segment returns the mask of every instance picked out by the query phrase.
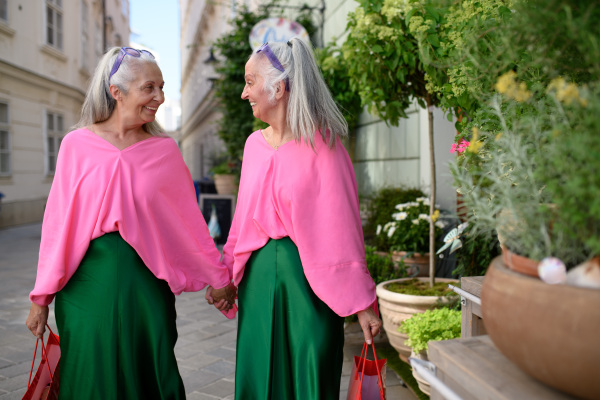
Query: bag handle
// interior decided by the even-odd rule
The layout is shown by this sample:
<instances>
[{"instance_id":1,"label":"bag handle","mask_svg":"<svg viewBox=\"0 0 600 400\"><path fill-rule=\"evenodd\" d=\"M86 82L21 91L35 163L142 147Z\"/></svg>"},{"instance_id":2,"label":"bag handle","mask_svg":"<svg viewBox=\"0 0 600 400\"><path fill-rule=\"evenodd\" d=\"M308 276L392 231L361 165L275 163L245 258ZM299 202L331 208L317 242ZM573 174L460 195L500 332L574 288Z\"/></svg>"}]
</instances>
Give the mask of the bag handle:
<instances>
[{"instance_id":1,"label":"bag handle","mask_svg":"<svg viewBox=\"0 0 600 400\"><path fill-rule=\"evenodd\" d=\"M46 347L44 344L43 336L42 334L41 342L42 346L41 355L41 363L46 359L46 363L50 377L51 383L53 383L53 374L50 369L49 362L47 354ZM40 342L40 338L38 336L36 340L36 345L34 351L28 382L27 389L28 390L31 383L31 378L35 361L35 358L37 353L38 343ZM52 336L56 336L48 324L46 326ZM48 339L49 341L49 336Z\"/></svg>"},{"instance_id":2,"label":"bag handle","mask_svg":"<svg viewBox=\"0 0 600 400\"><path fill-rule=\"evenodd\" d=\"M361 376L358 394L358 399L360 400L361 398L362 385L365 371L366 363L366 359L368 351L368 345L366 341L365 341L362 349L358 368L357 369L357 376L360 368ZM378 383L381 400L385 400L385 396L383 390L383 384L381 372L379 366L375 349L374 342L371 345L374 356L374 360L378 375ZM360 365L362 361L362 370Z\"/></svg>"}]
</instances>

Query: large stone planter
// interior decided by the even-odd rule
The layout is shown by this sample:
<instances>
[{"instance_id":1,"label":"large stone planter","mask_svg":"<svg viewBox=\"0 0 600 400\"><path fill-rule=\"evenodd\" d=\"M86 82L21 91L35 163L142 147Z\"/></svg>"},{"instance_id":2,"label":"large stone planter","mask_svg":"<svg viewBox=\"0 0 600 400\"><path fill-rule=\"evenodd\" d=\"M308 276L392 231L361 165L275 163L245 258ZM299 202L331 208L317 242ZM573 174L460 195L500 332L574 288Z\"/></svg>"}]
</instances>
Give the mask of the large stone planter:
<instances>
[{"instance_id":1,"label":"large stone planter","mask_svg":"<svg viewBox=\"0 0 600 400\"><path fill-rule=\"evenodd\" d=\"M398 352L400 357L406 363L411 354L411 348L404 343L407 339L407 335L396 331L402 322L416 313L422 313L429 309L436 308L450 303L456 299L446 297L409 295L397 293L387 290L385 287L391 283L405 281L411 279L410 277L382 282L377 285L376 292L378 297L383 326L390 343ZM457 284L459 280L440 278L436 278L436 282L445 282L453 284ZM417 278L422 281L428 281L430 278Z\"/></svg>"},{"instance_id":2,"label":"large stone planter","mask_svg":"<svg viewBox=\"0 0 600 400\"><path fill-rule=\"evenodd\" d=\"M581 398L592 399L600 399L600 290L583 288L565 285L549 285L537 279L509 270L504 264L501 257L497 257L492 262L484 280L481 294L483 319L489 336L499 351L526 373L550 386Z\"/></svg>"}]
</instances>

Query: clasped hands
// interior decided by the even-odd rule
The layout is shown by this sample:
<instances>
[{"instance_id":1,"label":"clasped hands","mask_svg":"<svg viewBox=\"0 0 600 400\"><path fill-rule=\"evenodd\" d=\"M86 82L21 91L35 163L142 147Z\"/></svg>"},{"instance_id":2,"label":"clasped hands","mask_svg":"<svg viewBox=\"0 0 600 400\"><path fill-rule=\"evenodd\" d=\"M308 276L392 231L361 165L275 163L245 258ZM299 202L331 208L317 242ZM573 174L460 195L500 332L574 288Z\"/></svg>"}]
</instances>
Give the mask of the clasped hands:
<instances>
[{"instance_id":1,"label":"clasped hands","mask_svg":"<svg viewBox=\"0 0 600 400\"><path fill-rule=\"evenodd\" d=\"M218 289L208 286L205 294L205 298L209 304L213 304L216 308L222 311L229 311L233 306L237 297L237 287L231 283L229 285L223 288Z\"/></svg>"}]
</instances>

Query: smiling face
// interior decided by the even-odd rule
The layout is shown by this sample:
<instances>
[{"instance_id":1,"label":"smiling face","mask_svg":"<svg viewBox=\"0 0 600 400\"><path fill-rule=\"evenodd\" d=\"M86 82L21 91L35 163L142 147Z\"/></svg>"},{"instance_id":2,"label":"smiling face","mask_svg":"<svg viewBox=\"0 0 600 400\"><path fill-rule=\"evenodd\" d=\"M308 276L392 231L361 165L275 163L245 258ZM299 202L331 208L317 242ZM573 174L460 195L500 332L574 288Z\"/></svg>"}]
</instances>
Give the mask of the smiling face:
<instances>
[{"instance_id":1,"label":"smiling face","mask_svg":"<svg viewBox=\"0 0 600 400\"><path fill-rule=\"evenodd\" d=\"M263 63L269 61L258 57L253 57L245 64L245 80L246 84L242 93L241 98L245 100L249 100L251 106L255 117L260 119L264 122L269 123L269 116L275 105L275 103L269 100L269 95L264 89L264 77L260 72L264 67Z\"/></svg>"},{"instance_id":2,"label":"smiling face","mask_svg":"<svg viewBox=\"0 0 600 400\"><path fill-rule=\"evenodd\" d=\"M121 110L126 119L133 123L139 123L144 124L154 121L158 108L165 100L163 91L164 83L160 68L156 64L149 62L141 62L137 64L136 78L129 83L129 89L127 93L122 95Z\"/></svg>"}]
</instances>

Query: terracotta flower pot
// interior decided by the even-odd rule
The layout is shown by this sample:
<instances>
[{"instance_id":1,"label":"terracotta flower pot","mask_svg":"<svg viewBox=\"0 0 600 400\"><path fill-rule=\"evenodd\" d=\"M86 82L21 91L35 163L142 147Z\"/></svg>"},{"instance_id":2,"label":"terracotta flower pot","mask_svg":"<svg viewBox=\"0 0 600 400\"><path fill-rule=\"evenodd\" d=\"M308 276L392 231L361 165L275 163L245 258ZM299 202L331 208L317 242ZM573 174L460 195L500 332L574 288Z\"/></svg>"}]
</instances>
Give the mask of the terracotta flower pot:
<instances>
[{"instance_id":1,"label":"terracotta flower pot","mask_svg":"<svg viewBox=\"0 0 600 400\"><path fill-rule=\"evenodd\" d=\"M387 289L386 286L394 282L401 282L411 279L410 277L382 282L377 285L376 291L378 297L383 326L390 343L398 352L400 357L403 361L408 362L411 352L411 348L404 343L408 339L406 334L398 332L398 328L404 320L409 318L416 313L422 313L429 309L433 309L452 302L454 300L446 297L409 295L393 292ZM452 279L436 278L436 282L458 283L458 280ZM428 281L428 278L417 278L422 281Z\"/></svg>"},{"instance_id":2,"label":"terracotta flower pot","mask_svg":"<svg viewBox=\"0 0 600 400\"><path fill-rule=\"evenodd\" d=\"M487 332L498 350L526 373L550 386L581 398L600 400L600 290L583 288L565 285L549 285L540 280L512 271L505 266L501 257L496 257L492 262L484 280L481 297L483 318Z\"/></svg>"},{"instance_id":3,"label":"terracotta flower pot","mask_svg":"<svg viewBox=\"0 0 600 400\"><path fill-rule=\"evenodd\" d=\"M405 257L408 253L405 251L391 251L392 260L396 263L403 261L407 268L407 272L409 276L424 277L428 277L429 273L430 253L420 254L422 253L413 253L411 257Z\"/></svg>"},{"instance_id":4,"label":"terracotta flower pot","mask_svg":"<svg viewBox=\"0 0 600 400\"><path fill-rule=\"evenodd\" d=\"M235 181L235 175L231 174L215 174L214 177L215 187L218 194L224 195L228 195L235 194L237 191L238 186Z\"/></svg>"},{"instance_id":5,"label":"terracotta flower pot","mask_svg":"<svg viewBox=\"0 0 600 400\"><path fill-rule=\"evenodd\" d=\"M502 255L502 259L505 265L510 269L517 272L530 276L534 277L539 278L538 271L538 267L539 261L534 260L517 254L510 251L503 245L501 245Z\"/></svg>"}]
</instances>

